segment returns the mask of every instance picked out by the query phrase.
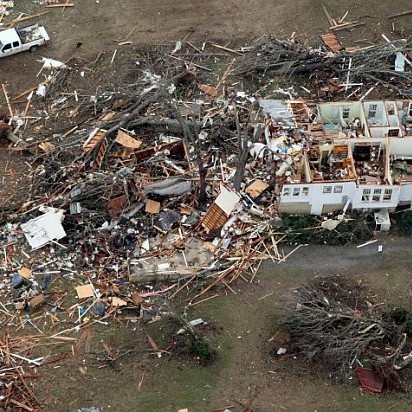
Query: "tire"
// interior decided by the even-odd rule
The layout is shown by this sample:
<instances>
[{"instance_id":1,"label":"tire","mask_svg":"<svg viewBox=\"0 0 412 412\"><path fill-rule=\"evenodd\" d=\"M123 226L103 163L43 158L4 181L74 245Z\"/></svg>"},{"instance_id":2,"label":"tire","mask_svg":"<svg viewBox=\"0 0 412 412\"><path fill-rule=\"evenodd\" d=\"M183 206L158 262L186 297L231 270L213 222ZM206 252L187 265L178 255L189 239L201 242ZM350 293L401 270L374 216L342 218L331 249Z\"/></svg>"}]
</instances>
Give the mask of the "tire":
<instances>
[{"instance_id":1,"label":"tire","mask_svg":"<svg viewBox=\"0 0 412 412\"><path fill-rule=\"evenodd\" d=\"M29 50L31 52L35 52L38 48L38 46L36 45L32 46L31 46Z\"/></svg>"}]
</instances>

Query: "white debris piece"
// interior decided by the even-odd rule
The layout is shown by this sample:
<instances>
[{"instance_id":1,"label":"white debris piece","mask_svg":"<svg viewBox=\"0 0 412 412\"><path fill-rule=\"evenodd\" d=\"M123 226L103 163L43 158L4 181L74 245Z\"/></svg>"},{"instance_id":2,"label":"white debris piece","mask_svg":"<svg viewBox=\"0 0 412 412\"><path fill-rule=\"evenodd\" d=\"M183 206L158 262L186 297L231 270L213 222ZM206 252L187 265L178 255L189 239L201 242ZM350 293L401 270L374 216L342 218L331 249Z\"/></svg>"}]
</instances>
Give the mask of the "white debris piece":
<instances>
[{"instance_id":1,"label":"white debris piece","mask_svg":"<svg viewBox=\"0 0 412 412\"><path fill-rule=\"evenodd\" d=\"M396 53L395 66L395 71L400 72L404 72L405 70L405 56L401 53L403 52L398 52Z\"/></svg>"},{"instance_id":2,"label":"white debris piece","mask_svg":"<svg viewBox=\"0 0 412 412\"><path fill-rule=\"evenodd\" d=\"M226 215L230 215L231 213L239 202L240 201L240 197L236 192L232 192L228 190L223 186L221 186L221 192L219 196L217 197L215 201L216 205L220 207L226 214Z\"/></svg>"},{"instance_id":3,"label":"white debris piece","mask_svg":"<svg viewBox=\"0 0 412 412\"><path fill-rule=\"evenodd\" d=\"M174 50L171 53L171 55L174 55L176 52L181 50L182 46L182 43L179 39L176 43Z\"/></svg>"},{"instance_id":4,"label":"white debris piece","mask_svg":"<svg viewBox=\"0 0 412 412\"><path fill-rule=\"evenodd\" d=\"M28 242L33 249L41 248L50 242L56 241L65 237L66 233L61 223L64 218L63 211L58 209L50 209L46 213L23 224L21 224L21 228Z\"/></svg>"},{"instance_id":5,"label":"white debris piece","mask_svg":"<svg viewBox=\"0 0 412 412\"><path fill-rule=\"evenodd\" d=\"M42 59L43 65L43 69L64 69L68 67L63 63L57 60L43 57Z\"/></svg>"},{"instance_id":6,"label":"white debris piece","mask_svg":"<svg viewBox=\"0 0 412 412\"><path fill-rule=\"evenodd\" d=\"M193 328L193 327L201 325L207 325L207 322L200 318L196 319L195 319L189 322L188 321L189 326ZM182 328L177 331L177 333L178 335L183 334L186 330L186 328Z\"/></svg>"},{"instance_id":7,"label":"white debris piece","mask_svg":"<svg viewBox=\"0 0 412 412\"><path fill-rule=\"evenodd\" d=\"M321 223L322 228L326 229L330 231L334 230L341 222L341 220L331 219L327 219Z\"/></svg>"},{"instance_id":8,"label":"white debris piece","mask_svg":"<svg viewBox=\"0 0 412 412\"><path fill-rule=\"evenodd\" d=\"M40 70L37 75L37 77L39 76L41 72L45 69L49 70L58 69L66 69L67 67L67 65L57 60L52 59L43 57L41 61L43 64L42 68Z\"/></svg>"},{"instance_id":9,"label":"white debris piece","mask_svg":"<svg viewBox=\"0 0 412 412\"><path fill-rule=\"evenodd\" d=\"M47 89L45 84L39 84L36 91L36 95L39 97L45 97Z\"/></svg>"}]
</instances>

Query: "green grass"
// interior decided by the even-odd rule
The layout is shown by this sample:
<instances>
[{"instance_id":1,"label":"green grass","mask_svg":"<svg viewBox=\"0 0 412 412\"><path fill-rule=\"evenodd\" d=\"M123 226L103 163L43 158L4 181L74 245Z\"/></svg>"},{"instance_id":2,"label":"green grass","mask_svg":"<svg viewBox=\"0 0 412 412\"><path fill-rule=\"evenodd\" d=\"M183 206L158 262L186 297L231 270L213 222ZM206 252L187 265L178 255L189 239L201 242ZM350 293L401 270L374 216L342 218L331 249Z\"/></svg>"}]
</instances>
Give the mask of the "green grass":
<instances>
[{"instance_id":1,"label":"green grass","mask_svg":"<svg viewBox=\"0 0 412 412\"><path fill-rule=\"evenodd\" d=\"M210 367L204 367L194 364L182 365L182 362L178 360L170 360L157 368L156 373L151 375L144 384L141 395L135 406L139 408L130 410L154 411L152 412L171 411L175 412L177 409L187 408L194 411L199 410L205 410L208 398L216 384L216 376L222 369L219 364L219 361L214 365ZM155 389L149 391L148 388Z\"/></svg>"},{"instance_id":2,"label":"green grass","mask_svg":"<svg viewBox=\"0 0 412 412\"><path fill-rule=\"evenodd\" d=\"M217 328L222 327L223 331L208 333L212 348L217 350L217 359L213 364L206 367L199 365L192 361L181 359L160 360L155 372L150 374L145 383L141 394L136 405L141 411L149 410L154 412L161 411L175 411L181 408L187 408L191 411L205 411L209 410L210 395L216 390L220 380L224 380L225 372L233 361L232 352L232 336L225 331L232 329L235 325L229 307L231 303L231 296L211 300L200 307L188 311L188 321L200 317L214 324Z\"/></svg>"},{"instance_id":3,"label":"green grass","mask_svg":"<svg viewBox=\"0 0 412 412\"><path fill-rule=\"evenodd\" d=\"M339 391L338 406L335 412L354 412L352 411L361 412L386 412L391 410L396 411L410 411L412 407L410 395L398 393L399 394L387 394L389 393L375 394L361 393L359 389L342 387Z\"/></svg>"}]
</instances>

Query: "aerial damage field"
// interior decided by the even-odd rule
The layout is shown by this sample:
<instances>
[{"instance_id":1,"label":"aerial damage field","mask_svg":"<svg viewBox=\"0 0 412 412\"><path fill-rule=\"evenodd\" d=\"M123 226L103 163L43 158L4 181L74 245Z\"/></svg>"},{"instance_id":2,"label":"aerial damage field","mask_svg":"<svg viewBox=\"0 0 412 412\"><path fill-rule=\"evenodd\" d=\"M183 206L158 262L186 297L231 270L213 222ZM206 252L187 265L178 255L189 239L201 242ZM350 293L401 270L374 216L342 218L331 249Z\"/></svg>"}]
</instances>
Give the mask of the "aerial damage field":
<instances>
[{"instance_id":1,"label":"aerial damage field","mask_svg":"<svg viewBox=\"0 0 412 412\"><path fill-rule=\"evenodd\" d=\"M280 317L295 295L295 289L316 276L336 274L367 284L372 304L399 306L410 310L409 241L387 237L358 249L355 244L368 240L343 232L348 246L300 246L292 235L288 244L276 241L286 234L264 214L262 226L270 226L270 236L262 241L255 216L244 216L224 248L232 252L219 254L213 240L213 227L206 236L189 218L196 218L196 212L206 213L216 196L220 181L228 181L234 168L229 154L237 148L236 128L248 131L248 116L255 115L254 97L275 95L278 88L293 86L294 78L273 81L260 72L258 76L233 77L231 71L259 61L258 57L247 60L247 47L257 44L268 32L305 50L321 46L320 35L329 31L330 21L319 1L270 2L212 1L207 4L196 1L114 2L103 0L72 1L73 7L49 8L30 0L16 2L5 23L23 14L40 16L29 21L46 25L52 43L36 51L0 59L0 107L9 119L9 98L12 112L33 116L20 125L26 146L20 147L1 137L0 158L1 275L1 320L4 327L0 348L5 365L12 365L19 373L7 371L8 389L1 387L5 410L84 411L247 411L410 410L412 401L407 391L372 395L362 390L355 380L337 384L322 365L304 361L290 342L290 337L278 329ZM387 16L410 9L409 1L398 1L390 10L385 2L328 1L327 10L336 23L361 22L351 30L337 30L337 39L347 48L384 43L382 33L393 40L410 36L411 14L392 19ZM44 248L32 252L17 225L34 217L40 204L65 209L67 238L55 239ZM119 211L142 207L129 199L141 199L141 186L164 178L184 175L194 182L196 196L169 200L155 193L137 213L117 220ZM218 178L207 175L205 203L199 201L201 166L190 133L197 121L206 121L209 114L216 119L207 136L219 150L221 162L208 153L204 163L213 164ZM170 275L152 282L130 283L130 261L147 252L184 272L181 281ZM104 126L110 131L128 131L121 142L112 142L110 154L95 168L99 145L91 147L93 161L82 145L93 129ZM53 58L68 65L48 86L46 98L35 97L29 107L26 98L51 72L41 71L41 57ZM216 94L228 95L246 90L239 107L240 118L233 116L233 109L217 102ZM204 277L191 274L191 266L205 265L210 254L217 262L228 264ZM160 136L170 133L191 143L188 154L178 145L164 147ZM156 214L173 209L185 220L179 231L175 221L156 220ZM295 88L316 100L317 79L310 86L299 77ZM245 177L267 172L257 159L246 164ZM182 244L191 237L205 245L197 254ZM141 240L157 237L159 243L149 251ZM138 150L142 144L138 167L130 159L131 149ZM82 284L90 289L84 298L75 288ZM108 233L99 229L107 222L117 221ZM272 197L258 200L270 211ZM187 321L200 319L205 322L193 327ZM382 85L382 96L395 92ZM280 357L276 352L286 346L289 352ZM262 255L263 264L255 264Z\"/></svg>"}]
</instances>

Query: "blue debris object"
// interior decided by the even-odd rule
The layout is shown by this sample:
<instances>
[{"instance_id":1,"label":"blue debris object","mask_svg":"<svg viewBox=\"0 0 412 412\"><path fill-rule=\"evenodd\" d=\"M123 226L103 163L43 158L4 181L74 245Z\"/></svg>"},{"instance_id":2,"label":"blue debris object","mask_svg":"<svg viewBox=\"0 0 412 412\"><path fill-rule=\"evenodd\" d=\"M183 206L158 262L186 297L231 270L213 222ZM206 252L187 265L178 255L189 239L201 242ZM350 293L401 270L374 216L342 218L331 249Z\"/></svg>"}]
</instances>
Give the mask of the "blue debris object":
<instances>
[{"instance_id":1,"label":"blue debris object","mask_svg":"<svg viewBox=\"0 0 412 412\"><path fill-rule=\"evenodd\" d=\"M13 286L14 287L18 287L24 282L24 278L19 274L13 274L11 281Z\"/></svg>"},{"instance_id":2,"label":"blue debris object","mask_svg":"<svg viewBox=\"0 0 412 412\"><path fill-rule=\"evenodd\" d=\"M104 316L106 311L106 303L101 301L97 301L93 306L91 309L91 312L97 316Z\"/></svg>"},{"instance_id":3,"label":"blue debris object","mask_svg":"<svg viewBox=\"0 0 412 412\"><path fill-rule=\"evenodd\" d=\"M43 273L41 276L41 286L43 290L47 289L49 283L51 279L51 274L49 273Z\"/></svg>"}]
</instances>

